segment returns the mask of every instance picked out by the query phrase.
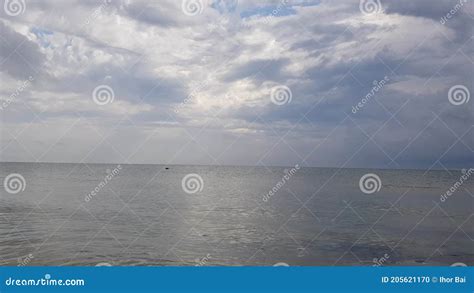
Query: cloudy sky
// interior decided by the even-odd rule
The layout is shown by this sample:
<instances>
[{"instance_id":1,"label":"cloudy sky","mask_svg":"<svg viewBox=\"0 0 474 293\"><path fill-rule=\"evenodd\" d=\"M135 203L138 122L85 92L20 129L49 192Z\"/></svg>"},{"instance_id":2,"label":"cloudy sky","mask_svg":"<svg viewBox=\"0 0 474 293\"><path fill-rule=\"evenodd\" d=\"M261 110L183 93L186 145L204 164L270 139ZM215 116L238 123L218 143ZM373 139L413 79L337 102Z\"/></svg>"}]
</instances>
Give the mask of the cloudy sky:
<instances>
[{"instance_id":1,"label":"cloudy sky","mask_svg":"<svg viewBox=\"0 0 474 293\"><path fill-rule=\"evenodd\" d=\"M0 69L1 161L250 165L282 165L403 168L468 168L474 166L474 82L473 0L450 1L412 0L394 1L316 1L294 0L270 1L226 0L147 1L119 0L100 1L86 0L76 1L2 0L0 11Z\"/></svg>"}]
</instances>

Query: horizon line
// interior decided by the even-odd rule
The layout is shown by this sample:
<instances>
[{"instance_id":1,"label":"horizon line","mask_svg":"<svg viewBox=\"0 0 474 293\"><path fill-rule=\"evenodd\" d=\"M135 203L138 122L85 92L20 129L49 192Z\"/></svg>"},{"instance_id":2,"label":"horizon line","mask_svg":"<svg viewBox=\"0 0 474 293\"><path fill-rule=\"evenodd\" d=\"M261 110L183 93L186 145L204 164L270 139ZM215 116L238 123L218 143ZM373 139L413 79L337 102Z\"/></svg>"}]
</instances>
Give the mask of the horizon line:
<instances>
[{"instance_id":1,"label":"horizon line","mask_svg":"<svg viewBox=\"0 0 474 293\"><path fill-rule=\"evenodd\" d=\"M9 163L32 164L74 164L78 165L82 164L87 165L147 165L154 166L152 165L163 166L188 166L211 167L240 167L281 168L296 167L294 166L298 165L302 168L308 168L331 169L361 169L384 170L400 170L423 171L460 171L466 168L455 168L451 169L447 168L443 169L437 168L430 168L426 169L413 167L414 168L395 168L373 167L347 167L325 166L302 166L298 164L292 165L232 165L224 164L220 165L212 164L183 164L147 163L119 163L115 162L107 163L100 162L96 163L84 162L50 162L14 161L0 161L0 164Z\"/></svg>"}]
</instances>

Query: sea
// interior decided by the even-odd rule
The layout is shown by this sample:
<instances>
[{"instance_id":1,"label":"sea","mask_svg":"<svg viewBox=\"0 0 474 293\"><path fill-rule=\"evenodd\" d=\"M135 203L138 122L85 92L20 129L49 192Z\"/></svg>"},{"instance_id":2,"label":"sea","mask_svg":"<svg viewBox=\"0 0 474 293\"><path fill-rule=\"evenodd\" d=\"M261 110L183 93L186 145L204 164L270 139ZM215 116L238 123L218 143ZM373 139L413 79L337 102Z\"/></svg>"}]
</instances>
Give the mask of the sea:
<instances>
[{"instance_id":1,"label":"sea","mask_svg":"<svg viewBox=\"0 0 474 293\"><path fill-rule=\"evenodd\" d=\"M271 167L100 164L0 163L0 265L7 266L398 266L461 266L474 264L474 170L408 170L309 168L299 166Z\"/></svg>"}]
</instances>

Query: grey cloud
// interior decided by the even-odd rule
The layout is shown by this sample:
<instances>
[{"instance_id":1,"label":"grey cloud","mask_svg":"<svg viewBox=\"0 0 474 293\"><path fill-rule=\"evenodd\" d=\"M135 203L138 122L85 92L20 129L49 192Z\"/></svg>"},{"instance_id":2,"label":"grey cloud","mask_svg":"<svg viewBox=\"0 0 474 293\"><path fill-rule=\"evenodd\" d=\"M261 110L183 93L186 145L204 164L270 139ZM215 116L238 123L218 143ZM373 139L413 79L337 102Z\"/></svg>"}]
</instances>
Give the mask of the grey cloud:
<instances>
[{"instance_id":1,"label":"grey cloud","mask_svg":"<svg viewBox=\"0 0 474 293\"><path fill-rule=\"evenodd\" d=\"M0 22L0 59L1 65L0 70L14 77L22 80L26 79L30 76L35 76L37 71L41 70L41 66L45 59L44 55L41 53L38 45L21 34L16 32L1 21Z\"/></svg>"},{"instance_id":2,"label":"grey cloud","mask_svg":"<svg viewBox=\"0 0 474 293\"><path fill-rule=\"evenodd\" d=\"M387 1L386 13L390 14L394 13L404 15L427 18L443 24L453 29L456 33L458 39L466 41L472 37L474 22L473 15L471 15L474 11L472 1L466 0L457 0L435 1L423 0L415 1L403 0L401 1ZM443 18L447 16L448 14L450 18ZM466 11L470 9L470 12Z\"/></svg>"},{"instance_id":3,"label":"grey cloud","mask_svg":"<svg viewBox=\"0 0 474 293\"><path fill-rule=\"evenodd\" d=\"M287 59L280 59L278 60L255 60L242 65L238 66L234 68L224 76L224 81L229 82L245 78L253 77L254 80L258 80L262 81L267 80L276 81L280 81L285 78L283 71L285 66L291 61Z\"/></svg>"},{"instance_id":4,"label":"grey cloud","mask_svg":"<svg viewBox=\"0 0 474 293\"><path fill-rule=\"evenodd\" d=\"M170 12L163 9L156 5L152 5L152 3L148 2L135 2L128 4L121 7L124 14L129 17L133 19L137 20L146 24L161 26L165 27L174 26L178 25L178 23ZM170 6L166 3L160 3L164 6ZM175 12L179 13L182 11L177 11Z\"/></svg>"},{"instance_id":5,"label":"grey cloud","mask_svg":"<svg viewBox=\"0 0 474 293\"><path fill-rule=\"evenodd\" d=\"M458 0L437 1L423 0L412 1L406 0L402 0L400 1L385 1L384 4L386 13L390 14L395 13L406 15L417 16L429 18L434 20L439 21L441 17L450 11L455 5L461 2Z\"/></svg>"}]
</instances>

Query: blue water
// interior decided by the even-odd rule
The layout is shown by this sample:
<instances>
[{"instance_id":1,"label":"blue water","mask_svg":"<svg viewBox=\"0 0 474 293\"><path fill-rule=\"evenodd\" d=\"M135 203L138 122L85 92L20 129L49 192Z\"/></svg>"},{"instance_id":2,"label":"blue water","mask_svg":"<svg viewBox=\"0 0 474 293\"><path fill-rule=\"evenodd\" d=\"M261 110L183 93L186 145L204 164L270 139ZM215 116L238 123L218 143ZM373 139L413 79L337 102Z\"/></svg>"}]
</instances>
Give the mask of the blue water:
<instances>
[{"instance_id":1,"label":"blue water","mask_svg":"<svg viewBox=\"0 0 474 293\"><path fill-rule=\"evenodd\" d=\"M292 168L135 165L116 165L84 164L0 163L0 178L2 183L9 174L15 173L23 175L25 190L15 194L7 192L4 185L0 193L0 264L5 265L164 265L207 266L262 265L269 266L280 263L291 265L450 265L454 263L474 265L474 179L470 178L443 202L439 198L464 174L460 171L436 171L310 168L301 168L292 174ZM358 181L366 173L375 173L381 180L380 190L371 194L362 193ZM193 190L197 193L186 193L181 182L187 174L198 174L202 179ZM269 193L285 175L289 178L269 197Z\"/></svg>"}]
</instances>

